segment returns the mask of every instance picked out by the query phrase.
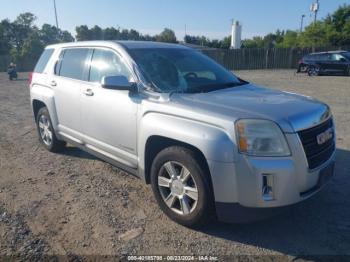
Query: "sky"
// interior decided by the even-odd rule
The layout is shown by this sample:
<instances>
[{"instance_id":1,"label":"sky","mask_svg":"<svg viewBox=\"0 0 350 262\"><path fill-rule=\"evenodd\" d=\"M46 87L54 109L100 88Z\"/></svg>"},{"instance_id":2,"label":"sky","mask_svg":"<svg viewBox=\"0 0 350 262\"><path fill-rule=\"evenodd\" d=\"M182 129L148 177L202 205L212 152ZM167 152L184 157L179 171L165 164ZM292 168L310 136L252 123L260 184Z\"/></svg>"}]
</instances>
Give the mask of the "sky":
<instances>
[{"instance_id":1,"label":"sky","mask_svg":"<svg viewBox=\"0 0 350 262\"><path fill-rule=\"evenodd\" d=\"M305 14L304 26L308 24L314 19L309 10L311 3L316 0L56 0L59 24L60 28L75 34L75 26L85 24L89 26L98 25L103 28L111 26L129 29L133 28L142 33L151 35L158 34L166 27L175 31L178 40L182 40L186 30L187 34L194 35L204 35L212 39L220 39L230 34L231 19L239 20L243 26L242 31L242 38L250 38L257 35L261 36L279 29L291 29L295 30L300 28L301 15ZM55 24L53 0L0 0L0 20L7 18L14 20L19 13L26 12L33 12L38 18L36 23L39 27L44 23ZM350 5L350 0L320 0L320 9L318 14L320 18L336 10L338 6L346 3Z\"/></svg>"}]
</instances>

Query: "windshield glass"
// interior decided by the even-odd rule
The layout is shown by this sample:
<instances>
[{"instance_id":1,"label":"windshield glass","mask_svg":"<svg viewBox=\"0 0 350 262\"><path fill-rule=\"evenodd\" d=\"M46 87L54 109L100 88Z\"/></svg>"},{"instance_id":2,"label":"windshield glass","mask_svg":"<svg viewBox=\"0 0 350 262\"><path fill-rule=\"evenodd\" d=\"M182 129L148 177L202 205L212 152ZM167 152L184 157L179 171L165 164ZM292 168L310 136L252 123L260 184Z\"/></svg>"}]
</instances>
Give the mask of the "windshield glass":
<instances>
[{"instance_id":1,"label":"windshield glass","mask_svg":"<svg viewBox=\"0 0 350 262\"><path fill-rule=\"evenodd\" d=\"M346 53L342 53L340 54L344 56L348 59L350 59L350 52L344 52Z\"/></svg>"},{"instance_id":2,"label":"windshield glass","mask_svg":"<svg viewBox=\"0 0 350 262\"><path fill-rule=\"evenodd\" d=\"M247 82L242 81L220 65L199 52L194 50L171 48L147 48L143 49L133 49L129 51L131 55L142 71L147 80L157 91L165 93L170 92L207 92L239 85L246 84Z\"/></svg>"}]
</instances>

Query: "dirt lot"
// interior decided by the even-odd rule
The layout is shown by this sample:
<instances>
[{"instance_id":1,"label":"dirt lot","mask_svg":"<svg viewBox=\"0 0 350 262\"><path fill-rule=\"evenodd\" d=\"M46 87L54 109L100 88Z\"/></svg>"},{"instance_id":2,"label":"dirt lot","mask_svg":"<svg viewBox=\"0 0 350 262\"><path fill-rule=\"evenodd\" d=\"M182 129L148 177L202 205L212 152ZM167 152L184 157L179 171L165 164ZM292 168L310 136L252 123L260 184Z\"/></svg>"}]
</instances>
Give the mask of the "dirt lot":
<instances>
[{"instance_id":1,"label":"dirt lot","mask_svg":"<svg viewBox=\"0 0 350 262\"><path fill-rule=\"evenodd\" d=\"M10 83L4 74L0 74L0 255L27 255L60 254L78 258L87 255L166 254L181 255L197 254L224 255L279 255L289 259L298 258L307 260L308 256L337 255L350 255L350 77L308 77L304 75L295 75L293 71L241 71L236 73L244 79L274 88L311 95L331 105L336 120L338 153L337 158L336 175L329 185L318 195L283 214L269 220L247 225L236 225L214 224L197 231L188 229L172 222L160 211L153 197L150 187L145 185L139 180L71 146L61 154L48 153L39 145L30 107L27 83L24 79ZM19 74L25 79L26 74Z\"/></svg>"}]
</instances>

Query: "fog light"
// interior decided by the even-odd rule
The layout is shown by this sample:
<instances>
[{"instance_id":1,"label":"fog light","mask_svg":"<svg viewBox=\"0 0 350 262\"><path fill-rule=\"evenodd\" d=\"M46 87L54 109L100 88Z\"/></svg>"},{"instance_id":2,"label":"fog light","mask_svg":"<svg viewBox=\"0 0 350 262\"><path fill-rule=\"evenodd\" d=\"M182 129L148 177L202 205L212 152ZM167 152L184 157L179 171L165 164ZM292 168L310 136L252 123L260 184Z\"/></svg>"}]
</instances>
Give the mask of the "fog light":
<instances>
[{"instance_id":1,"label":"fog light","mask_svg":"<svg viewBox=\"0 0 350 262\"><path fill-rule=\"evenodd\" d=\"M262 179L262 196L264 201L269 201L274 200L273 189L273 175L265 174L263 174Z\"/></svg>"}]
</instances>

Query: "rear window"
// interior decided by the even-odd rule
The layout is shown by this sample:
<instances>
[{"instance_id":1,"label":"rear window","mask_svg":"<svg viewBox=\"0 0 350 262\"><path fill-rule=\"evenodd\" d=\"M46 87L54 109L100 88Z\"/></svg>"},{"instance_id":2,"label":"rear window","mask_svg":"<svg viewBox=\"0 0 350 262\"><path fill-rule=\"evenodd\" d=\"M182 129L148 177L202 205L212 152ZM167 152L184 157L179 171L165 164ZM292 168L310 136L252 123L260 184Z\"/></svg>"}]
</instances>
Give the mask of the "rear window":
<instances>
[{"instance_id":1,"label":"rear window","mask_svg":"<svg viewBox=\"0 0 350 262\"><path fill-rule=\"evenodd\" d=\"M73 49L66 49L64 52L62 59L61 59L59 72L55 72L59 74L58 75L70 78L81 80L83 80L84 70L85 72L86 67L86 63L85 63L87 56L89 52L89 49L85 48L75 48Z\"/></svg>"},{"instance_id":2,"label":"rear window","mask_svg":"<svg viewBox=\"0 0 350 262\"><path fill-rule=\"evenodd\" d=\"M54 51L54 49L45 49L41 56L40 57L35 67L34 72L37 73L43 73L44 70L46 66Z\"/></svg>"}]
</instances>

